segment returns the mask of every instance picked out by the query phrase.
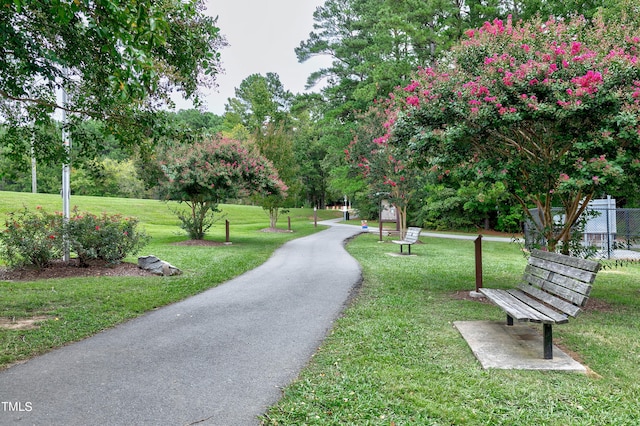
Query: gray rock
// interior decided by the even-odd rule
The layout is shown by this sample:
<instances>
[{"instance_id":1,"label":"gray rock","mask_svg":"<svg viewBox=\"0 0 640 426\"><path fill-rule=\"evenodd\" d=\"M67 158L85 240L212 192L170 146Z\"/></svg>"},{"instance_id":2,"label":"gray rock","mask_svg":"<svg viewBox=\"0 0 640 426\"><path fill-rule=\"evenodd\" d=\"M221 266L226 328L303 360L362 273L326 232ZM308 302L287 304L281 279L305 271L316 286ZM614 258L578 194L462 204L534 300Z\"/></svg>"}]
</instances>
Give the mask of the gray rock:
<instances>
[{"instance_id":1,"label":"gray rock","mask_svg":"<svg viewBox=\"0 0 640 426\"><path fill-rule=\"evenodd\" d=\"M147 270L157 275L169 276L178 275L182 274L182 271L167 262L160 259L153 255L147 256L142 256L138 258L138 266L142 269Z\"/></svg>"}]
</instances>

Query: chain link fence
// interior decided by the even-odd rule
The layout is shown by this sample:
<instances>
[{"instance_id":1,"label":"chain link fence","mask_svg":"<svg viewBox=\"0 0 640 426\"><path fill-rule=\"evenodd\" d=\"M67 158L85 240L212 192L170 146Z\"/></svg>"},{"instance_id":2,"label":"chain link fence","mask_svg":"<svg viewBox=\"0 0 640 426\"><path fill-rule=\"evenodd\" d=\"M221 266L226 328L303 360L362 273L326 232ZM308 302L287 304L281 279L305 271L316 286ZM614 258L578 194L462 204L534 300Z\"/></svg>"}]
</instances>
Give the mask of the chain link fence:
<instances>
[{"instance_id":1,"label":"chain link fence","mask_svg":"<svg viewBox=\"0 0 640 426\"><path fill-rule=\"evenodd\" d=\"M640 209L632 208L615 208L615 200L608 200L613 202L597 204L589 207L582 216L579 222L574 228L573 244L580 246L577 251L581 248L583 253L589 253L598 258L615 259L625 259L640 260ZM528 249L542 245L546 245L546 242L534 224L527 220L524 227L525 233L525 245ZM564 221L564 216L562 208L556 208L552 210L556 222L560 227ZM538 209L531 209L533 218L538 218Z\"/></svg>"}]
</instances>

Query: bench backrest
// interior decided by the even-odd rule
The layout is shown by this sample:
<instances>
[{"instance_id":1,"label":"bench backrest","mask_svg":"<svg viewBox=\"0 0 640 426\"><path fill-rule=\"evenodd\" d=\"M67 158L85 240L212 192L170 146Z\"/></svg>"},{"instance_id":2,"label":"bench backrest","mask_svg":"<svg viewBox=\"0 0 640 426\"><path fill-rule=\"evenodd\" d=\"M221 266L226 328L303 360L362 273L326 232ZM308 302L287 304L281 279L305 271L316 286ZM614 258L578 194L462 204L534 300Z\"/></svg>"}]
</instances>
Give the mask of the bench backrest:
<instances>
[{"instance_id":1,"label":"bench backrest","mask_svg":"<svg viewBox=\"0 0 640 426\"><path fill-rule=\"evenodd\" d=\"M417 227L409 227L403 240L409 242L414 243L418 241L421 232L421 228Z\"/></svg>"},{"instance_id":2,"label":"bench backrest","mask_svg":"<svg viewBox=\"0 0 640 426\"><path fill-rule=\"evenodd\" d=\"M574 317L579 313L581 307L585 305L591 291L596 274L600 267L599 262L538 250L533 250L523 276L523 281L519 288L530 295L563 312Z\"/></svg>"}]
</instances>

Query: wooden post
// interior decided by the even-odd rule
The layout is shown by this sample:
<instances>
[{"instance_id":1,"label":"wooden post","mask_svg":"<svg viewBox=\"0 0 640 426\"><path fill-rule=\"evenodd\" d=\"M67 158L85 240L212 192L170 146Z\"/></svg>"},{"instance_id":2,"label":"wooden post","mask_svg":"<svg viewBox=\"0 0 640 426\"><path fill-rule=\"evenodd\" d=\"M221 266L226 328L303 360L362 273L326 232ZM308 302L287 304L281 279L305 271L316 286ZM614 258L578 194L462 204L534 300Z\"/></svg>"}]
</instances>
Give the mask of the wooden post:
<instances>
[{"instance_id":1,"label":"wooden post","mask_svg":"<svg viewBox=\"0 0 640 426\"><path fill-rule=\"evenodd\" d=\"M288 231L291 231L291 219L289 215L288 218Z\"/></svg>"},{"instance_id":2,"label":"wooden post","mask_svg":"<svg viewBox=\"0 0 640 426\"><path fill-rule=\"evenodd\" d=\"M230 229L229 222L230 221L226 220L226 238L225 242L228 243L230 243Z\"/></svg>"},{"instance_id":3,"label":"wooden post","mask_svg":"<svg viewBox=\"0 0 640 426\"><path fill-rule=\"evenodd\" d=\"M475 258L476 280L476 292L479 292L479 289L483 287L482 256L482 235L479 235L474 242L475 244Z\"/></svg>"}]
</instances>

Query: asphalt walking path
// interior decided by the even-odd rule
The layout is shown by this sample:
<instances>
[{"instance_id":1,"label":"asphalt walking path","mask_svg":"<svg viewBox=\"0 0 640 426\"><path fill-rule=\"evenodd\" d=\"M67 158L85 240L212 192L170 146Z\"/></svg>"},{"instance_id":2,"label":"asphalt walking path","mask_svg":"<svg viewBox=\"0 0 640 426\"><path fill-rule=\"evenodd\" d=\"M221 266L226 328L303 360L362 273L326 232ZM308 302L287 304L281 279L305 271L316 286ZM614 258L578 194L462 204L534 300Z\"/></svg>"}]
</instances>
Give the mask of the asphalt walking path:
<instances>
[{"instance_id":1,"label":"asphalt walking path","mask_svg":"<svg viewBox=\"0 0 640 426\"><path fill-rule=\"evenodd\" d=\"M258 416L281 398L281 389L294 379L320 345L361 279L360 265L344 250L344 241L362 231L359 227L332 224L327 230L286 243L263 265L219 286L186 300L157 310L89 338L12 367L0 373L0 425L222 425L226 426L259 424Z\"/></svg>"}]
</instances>

